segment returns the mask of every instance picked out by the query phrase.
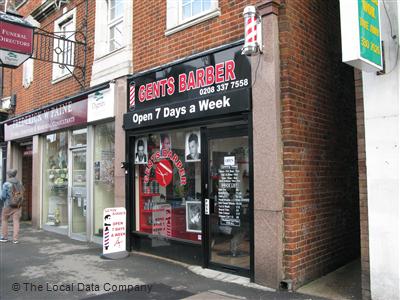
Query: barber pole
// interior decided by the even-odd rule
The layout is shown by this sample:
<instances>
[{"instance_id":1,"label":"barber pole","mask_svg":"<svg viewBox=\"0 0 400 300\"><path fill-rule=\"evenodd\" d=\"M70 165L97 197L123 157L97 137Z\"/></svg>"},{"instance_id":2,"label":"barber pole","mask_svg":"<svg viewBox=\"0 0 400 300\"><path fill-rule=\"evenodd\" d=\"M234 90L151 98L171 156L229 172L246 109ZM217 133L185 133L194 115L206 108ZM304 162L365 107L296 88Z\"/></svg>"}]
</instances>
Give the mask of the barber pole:
<instances>
[{"instance_id":1,"label":"barber pole","mask_svg":"<svg viewBox=\"0 0 400 300\"><path fill-rule=\"evenodd\" d=\"M256 8L253 6L246 6L243 13L245 26L245 43L242 49L242 54L247 55L253 55L262 52L262 42L261 37L262 39L261 28L261 21L259 17L256 12Z\"/></svg>"},{"instance_id":2,"label":"barber pole","mask_svg":"<svg viewBox=\"0 0 400 300\"><path fill-rule=\"evenodd\" d=\"M135 108L135 85L133 82L130 86L130 100L129 104L130 102L129 108L130 106L130 110L134 110Z\"/></svg>"},{"instance_id":3,"label":"barber pole","mask_svg":"<svg viewBox=\"0 0 400 300\"><path fill-rule=\"evenodd\" d=\"M248 43L249 44L257 41L257 20L256 16L252 16L248 18L245 29L246 33L246 43Z\"/></svg>"}]
</instances>

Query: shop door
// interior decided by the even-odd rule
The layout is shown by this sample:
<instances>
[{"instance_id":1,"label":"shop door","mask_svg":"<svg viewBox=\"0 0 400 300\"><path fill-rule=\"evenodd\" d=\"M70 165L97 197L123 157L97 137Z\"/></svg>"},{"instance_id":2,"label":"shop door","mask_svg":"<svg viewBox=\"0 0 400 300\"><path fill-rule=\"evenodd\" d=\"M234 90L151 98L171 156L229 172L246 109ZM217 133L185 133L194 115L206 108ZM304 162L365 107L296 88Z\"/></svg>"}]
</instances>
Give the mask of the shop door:
<instances>
[{"instance_id":1,"label":"shop door","mask_svg":"<svg viewBox=\"0 0 400 300\"><path fill-rule=\"evenodd\" d=\"M251 267L252 213L250 186L249 142L247 129L242 127L219 130L213 129L206 134L207 138L206 148L208 157L205 161L205 183L204 199L205 231L206 266L219 269L223 269L249 276Z\"/></svg>"},{"instance_id":2,"label":"shop door","mask_svg":"<svg viewBox=\"0 0 400 300\"><path fill-rule=\"evenodd\" d=\"M72 217L71 236L75 238L80 239L86 240L86 232L87 202L87 192L86 169L86 148L78 149L72 150L72 179L70 193L70 205L72 214L71 215Z\"/></svg>"}]
</instances>

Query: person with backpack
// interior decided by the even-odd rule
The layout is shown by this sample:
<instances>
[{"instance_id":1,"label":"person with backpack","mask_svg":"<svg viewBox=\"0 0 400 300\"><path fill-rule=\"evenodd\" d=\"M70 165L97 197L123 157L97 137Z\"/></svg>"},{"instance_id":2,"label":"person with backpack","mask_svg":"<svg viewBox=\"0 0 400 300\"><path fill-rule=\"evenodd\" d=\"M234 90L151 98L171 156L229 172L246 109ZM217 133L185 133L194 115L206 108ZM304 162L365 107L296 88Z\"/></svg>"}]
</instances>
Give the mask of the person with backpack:
<instances>
[{"instance_id":1,"label":"person with backpack","mask_svg":"<svg viewBox=\"0 0 400 300\"><path fill-rule=\"evenodd\" d=\"M11 169L7 171L8 179L3 185L3 187L1 195L1 199L4 203L2 213L2 237L0 238L0 242L8 242L8 220L12 215L13 221L13 243L16 244L20 242L18 241L19 233L20 221L22 208L21 207L23 203L23 196L24 188L21 182L16 178L17 170Z\"/></svg>"}]
</instances>

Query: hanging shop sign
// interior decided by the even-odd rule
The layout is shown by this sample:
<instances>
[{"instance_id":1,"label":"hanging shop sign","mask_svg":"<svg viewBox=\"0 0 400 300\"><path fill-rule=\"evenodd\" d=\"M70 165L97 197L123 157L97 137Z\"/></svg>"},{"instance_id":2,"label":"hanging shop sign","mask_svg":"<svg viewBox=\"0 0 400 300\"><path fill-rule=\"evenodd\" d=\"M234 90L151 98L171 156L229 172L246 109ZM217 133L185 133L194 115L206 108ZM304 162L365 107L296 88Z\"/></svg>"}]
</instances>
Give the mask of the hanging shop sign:
<instances>
[{"instance_id":1,"label":"hanging shop sign","mask_svg":"<svg viewBox=\"0 0 400 300\"><path fill-rule=\"evenodd\" d=\"M251 68L248 57L241 55L241 46L213 53L133 78L129 83L129 90L128 103L131 111L124 115L124 129L134 129L147 126L163 124L179 121L232 113L250 110Z\"/></svg>"},{"instance_id":2,"label":"hanging shop sign","mask_svg":"<svg viewBox=\"0 0 400 300\"><path fill-rule=\"evenodd\" d=\"M123 207L114 207L112 208L105 208L103 211L103 256L110 258L117 258L119 257L110 256L108 255L119 253L123 253L124 257L126 253L126 209Z\"/></svg>"},{"instance_id":3,"label":"hanging shop sign","mask_svg":"<svg viewBox=\"0 0 400 300\"><path fill-rule=\"evenodd\" d=\"M88 98L87 121L90 122L98 121L99 120L111 118L115 116L114 105L114 88L115 84L110 82L110 86L108 89L96 91L95 93L89 94Z\"/></svg>"},{"instance_id":4,"label":"hanging shop sign","mask_svg":"<svg viewBox=\"0 0 400 300\"><path fill-rule=\"evenodd\" d=\"M87 120L87 98L78 102L68 101L18 118L12 120L4 124L5 140L6 141L22 138L65 128L79 125L86 124Z\"/></svg>"},{"instance_id":5,"label":"hanging shop sign","mask_svg":"<svg viewBox=\"0 0 400 300\"><path fill-rule=\"evenodd\" d=\"M358 0L354 1L344 0L340 0L340 7L341 30L342 44L342 61L358 69L369 72L378 71L383 69L381 36L379 4L378 0Z\"/></svg>"},{"instance_id":6,"label":"hanging shop sign","mask_svg":"<svg viewBox=\"0 0 400 300\"><path fill-rule=\"evenodd\" d=\"M4 67L16 68L31 56L33 52L33 37L34 27L32 27L30 23L18 17L7 14L0 14L0 65Z\"/></svg>"}]
</instances>

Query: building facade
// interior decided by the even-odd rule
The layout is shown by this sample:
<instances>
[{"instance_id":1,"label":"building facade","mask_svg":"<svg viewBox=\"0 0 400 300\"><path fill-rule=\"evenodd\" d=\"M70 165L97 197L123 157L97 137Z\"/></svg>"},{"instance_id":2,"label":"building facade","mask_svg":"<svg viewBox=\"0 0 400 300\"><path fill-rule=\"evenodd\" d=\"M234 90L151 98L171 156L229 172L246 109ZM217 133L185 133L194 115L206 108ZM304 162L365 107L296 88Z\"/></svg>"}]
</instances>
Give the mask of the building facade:
<instances>
[{"instance_id":1,"label":"building facade","mask_svg":"<svg viewBox=\"0 0 400 300\"><path fill-rule=\"evenodd\" d=\"M85 37L85 55L73 57L77 65L61 68L53 53L52 63L31 59L15 70L3 69L3 100L16 99L12 114L4 124L7 144L7 168L15 167L26 185L31 185L27 213L35 226L77 238L102 243L102 210L107 207L127 207L127 250L137 250L243 275L260 284L274 288L294 289L360 257L360 250L365 248L365 210L363 193L364 183L358 178L363 171L360 148L362 136L358 114L360 110L359 77L354 78L354 69L342 63L339 11L339 1L218 0L212 1L126 1L110 0L62 2L49 0L40 4L35 1L23 1L17 8L19 13L42 30L77 41L82 32ZM243 10L247 5L255 5L262 21L263 53L253 56L242 55L244 31ZM366 298L369 290L369 272L364 269ZM62 48L64 56L78 49ZM363 250L362 261L369 255Z\"/></svg>"},{"instance_id":2,"label":"building facade","mask_svg":"<svg viewBox=\"0 0 400 300\"><path fill-rule=\"evenodd\" d=\"M127 135L128 160L130 164L127 196L130 219L131 244L134 249L192 261L205 266L246 274L257 282L270 287L297 287L334 269L359 256L359 221L357 151L353 69L341 63L340 42L339 5L337 1L300 3L288 1L221 1L196 16L185 17L186 7L174 5L175 1L167 1L165 5L143 3L135 1L133 25L134 43L133 51L134 73L129 82L128 112L125 116L124 125ZM245 5L256 4L263 21L264 53L258 57L251 57L244 63L236 63L243 34L243 20L240 16ZM212 83L216 90L203 89L202 74L207 68L215 70L222 64L225 68L220 83L233 83L250 63L251 86L249 90L251 105L246 107L246 94L236 98L234 89L223 90L220 84ZM224 95L245 106L236 110L215 109L202 117L197 110L201 100L223 99ZM190 137L193 133L201 138L201 159L197 162L186 161ZM170 160L171 182L166 188L157 180L158 164L165 157ZM225 189L226 169L240 175L240 187L233 196ZM196 203L201 207L201 230L191 231L188 217ZM148 163L135 163L141 143L145 145ZM228 61L234 61L236 75L226 76ZM172 145L171 152L163 151L163 138ZM233 157L234 166L226 165L224 160ZM182 168L183 164L186 183L182 189ZM174 164L174 153L181 160ZM234 206L229 197L236 199ZM234 253L237 244L239 254ZM163 81L166 89L163 96Z\"/></svg>"},{"instance_id":3,"label":"building facade","mask_svg":"<svg viewBox=\"0 0 400 300\"><path fill-rule=\"evenodd\" d=\"M7 168L17 168L20 176L26 188L26 205L23 209L23 218L31 220L34 226L59 233L68 235L73 238L101 243L103 227L103 208L116 206L115 180L117 179L115 168L117 154L115 149L116 131L116 113L119 109L117 100L120 83L112 78L106 78L92 84L92 73L99 77L99 70L92 71L92 66L107 53L99 55L95 46L95 1L68 1L64 3L57 1L45 1L41 3L33 1L22 1L17 8L17 12L36 27L34 59L29 59L20 67L14 70L3 69L3 104L11 97L14 101L11 106L11 114L4 124L4 138L7 143ZM48 56L46 51L53 54Z\"/></svg>"}]
</instances>

